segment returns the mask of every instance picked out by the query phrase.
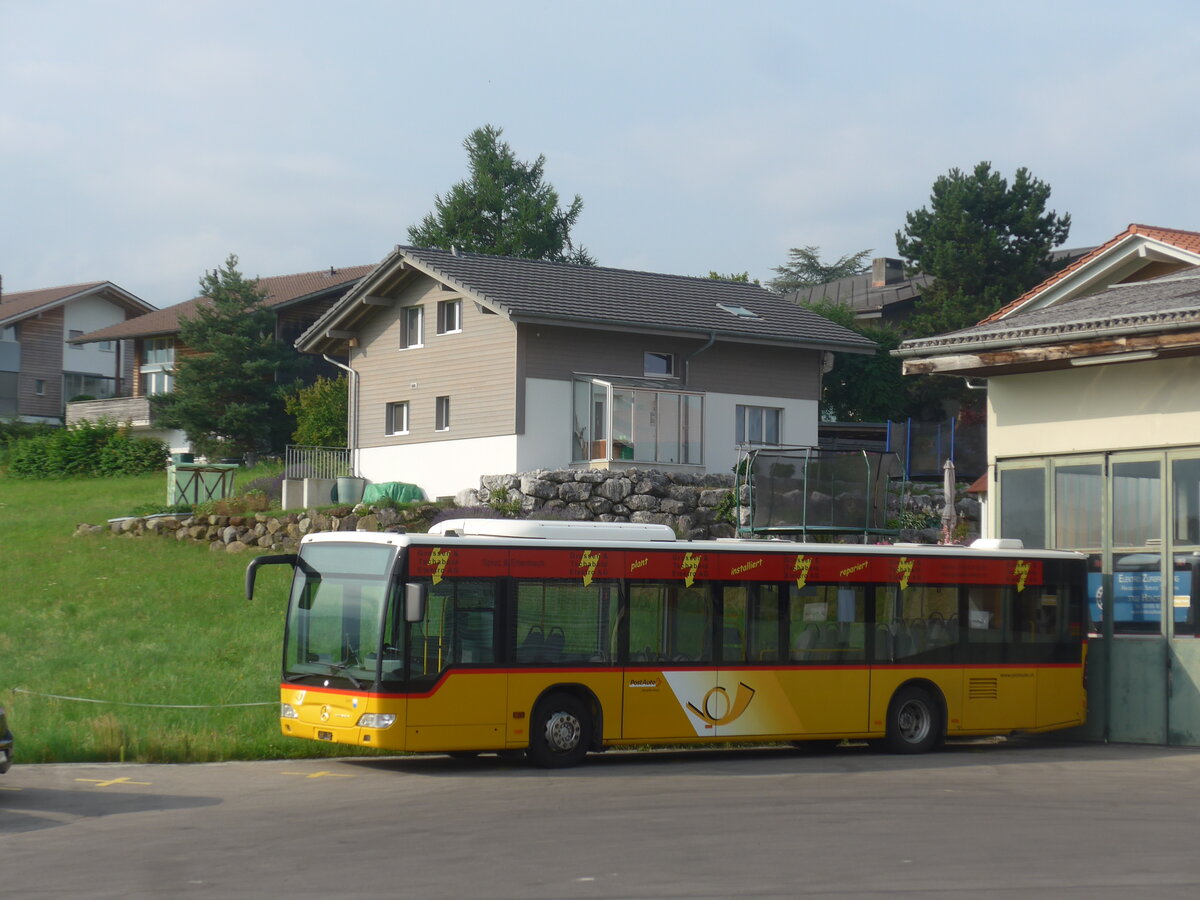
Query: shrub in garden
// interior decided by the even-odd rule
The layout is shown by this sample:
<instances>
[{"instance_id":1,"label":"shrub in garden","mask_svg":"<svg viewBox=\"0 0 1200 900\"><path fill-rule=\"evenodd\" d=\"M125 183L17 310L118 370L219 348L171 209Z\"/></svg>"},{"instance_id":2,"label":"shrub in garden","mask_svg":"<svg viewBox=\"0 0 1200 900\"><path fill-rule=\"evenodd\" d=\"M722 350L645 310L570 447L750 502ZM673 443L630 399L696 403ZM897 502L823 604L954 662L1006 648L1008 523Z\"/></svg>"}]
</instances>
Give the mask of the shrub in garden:
<instances>
[{"instance_id":1,"label":"shrub in garden","mask_svg":"<svg viewBox=\"0 0 1200 900\"><path fill-rule=\"evenodd\" d=\"M168 453L164 442L155 439L131 437L126 429L105 421L94 423L85 421L65 428L51 430L13 441L9 444L8 475L21 478L56 478L60 477L133 475L163 469L168 461Z\"/></svg>"}]
</instances>

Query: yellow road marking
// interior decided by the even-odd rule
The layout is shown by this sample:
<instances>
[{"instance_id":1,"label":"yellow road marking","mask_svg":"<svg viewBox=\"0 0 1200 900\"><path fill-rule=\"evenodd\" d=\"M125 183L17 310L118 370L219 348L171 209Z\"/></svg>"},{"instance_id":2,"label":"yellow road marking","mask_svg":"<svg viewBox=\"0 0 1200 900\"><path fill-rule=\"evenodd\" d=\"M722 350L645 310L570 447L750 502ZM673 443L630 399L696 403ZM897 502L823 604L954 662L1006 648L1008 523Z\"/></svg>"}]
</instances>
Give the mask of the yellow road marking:
<instances>
[{"instance_id":1,"label":"yellow road marking","mask_svg":"<svg viewBox=\"0 0 1200 900\"><path fill-rule=\"evenodd\" d=\"M313 773L286 771L281 774L290 775L299 775L310 779L324 777L347 777L352 778L357 776L351 774L337 773L326 771L320 771Z\"/></svg>"},{"instance_id":2,"label":"yellow road marking","mask_svg":"<svg viewBox=\"0 0 1200 900\"><path fill-rule=\"evenodd\" d=\"M21 788L9 787L0 787L0 791L5 791L18 792L22 790Z\"/></svg>"},{"instance_id":3,"label":"yellow road marking","mask_svg":"<svg viewBox=\"0 0 1200 900\"><path fill-rule=\"evenodd\" d=\"M106 787L118 784L124 784L148 786L152 783L131 781L128 777L122 777L108 780L96 779L86 779L80 778L74 779L78 782L94 783L97 787Z\"/></svg>"}]
</instances>

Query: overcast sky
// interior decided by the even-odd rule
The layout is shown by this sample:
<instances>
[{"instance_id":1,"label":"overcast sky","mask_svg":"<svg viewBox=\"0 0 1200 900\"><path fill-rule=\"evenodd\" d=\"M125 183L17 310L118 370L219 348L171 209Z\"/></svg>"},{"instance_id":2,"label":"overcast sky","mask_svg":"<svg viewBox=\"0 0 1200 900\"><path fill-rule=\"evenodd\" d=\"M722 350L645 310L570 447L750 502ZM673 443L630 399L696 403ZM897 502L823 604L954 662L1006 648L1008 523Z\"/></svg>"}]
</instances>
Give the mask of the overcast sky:
<instances>
[{"instance_id":1,"label":"overcast sky","mask_svg":"<svg viewBox=\"0 0 1200 900\"><path fill-rule=\"evenodd\" d=\"M794 246L818 245L827 259L864 249L891 256L906 212L924 206L937 176L988 159L1008 178L1021 165L1052 186L1051 207L1073 217L1069 247L1100 243L1135 222L1200 231L1200 18L1191 2L881 2L483 2L205 2L201 0L0 0L0 272L6 292L107 279L160 307L193 297L201 274L236 252L245 274L265 276L378 262L467 170L462 139L482 123L495 124L522 160L546 155L546 176L567 202L578 192L586 205L573 234L602 265L679 274L748 271L765 282Z\"/></svg>"}]
</instances>

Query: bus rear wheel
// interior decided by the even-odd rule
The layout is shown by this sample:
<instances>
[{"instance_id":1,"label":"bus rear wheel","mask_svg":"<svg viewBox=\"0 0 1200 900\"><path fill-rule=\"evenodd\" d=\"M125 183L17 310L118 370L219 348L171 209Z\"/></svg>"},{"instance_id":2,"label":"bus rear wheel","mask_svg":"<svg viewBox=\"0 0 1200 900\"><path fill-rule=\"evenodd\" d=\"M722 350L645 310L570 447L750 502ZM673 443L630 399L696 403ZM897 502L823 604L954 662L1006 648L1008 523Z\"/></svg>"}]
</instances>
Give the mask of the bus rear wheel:
<instances>
[{"instance_id":1,"label":"bus rear wheel","mask_svg":"<svg viewBox=\"0 0 1200 900\"><path fill-rule=\"evenodd\" d=\"M574 696L564 693L555 693L545 698L538 704L530 734L530 742L527 754L530 761L543 768L560 768L578 764L585 757L591 742L591 718L584 704Z\"/></svg>"},{"instance_id":2,"label":"bus rear wheel","mask_svg":"<svg viewBox=\"0 0 1200 900\"><path fill-rule=\"evenodd\" d=\"M927 690L917 686L906 686L896 693L889 707L885 742L888 750L894 753L912 754L926 752L938 744L942 736L943 726L940 706Z\"/></svg>"}]
</instances>

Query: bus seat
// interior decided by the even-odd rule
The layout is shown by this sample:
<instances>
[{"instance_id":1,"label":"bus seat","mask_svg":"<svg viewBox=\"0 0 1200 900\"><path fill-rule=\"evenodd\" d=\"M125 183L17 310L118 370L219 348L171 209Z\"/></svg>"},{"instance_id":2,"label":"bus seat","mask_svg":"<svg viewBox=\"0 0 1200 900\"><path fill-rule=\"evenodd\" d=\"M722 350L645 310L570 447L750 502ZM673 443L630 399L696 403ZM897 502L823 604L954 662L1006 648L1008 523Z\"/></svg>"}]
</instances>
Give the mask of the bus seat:
<instances>
[{"instance_id":1,"label":"bus seat","mask_svg":"<svg viewBox=\"0 0 1200 900\"><path fill-rule=\"evenodd\" d=\"M819 638L819 628L815 625L809 625L802 630L794 641L792 655L792 660L804 660L812 658L812 651L817 645Z\"/></svg>"},{"instance_id":2,"label":"bus seat","mask_svg":"<svg viewBox=\"0 0 1200 900\"><path fill-rule=\"evenodd\" d=\"M744 659L744 653L742 644L741 633L735 626L726 626L723 630L723 659L727 661L740 661Z\"/></svg>"},{"instance_id":3,"label":"bus seat","mask_svg":"<svg viewBox=\"0 0 1200 900\"><path fill-rule=\"evenodd\" d=\"M943 646L951 642L949 635L949 629L944 619L938 618L930 618L927 630L927 646L932 648Z\"/></svg>"},{"instance_id":4,"label":"bus seat","mask_svg":"<svg viewBox=\"0 0 1200 900\"><path fill-rule=\"evenodd\" d=\"M565 643L565 634L562 628L554 625L546 635L543 647L542 660L553 662L558 662L562 661L563 654Z\"/></svg>"},{"instance_id":5,"label":"bus seat","mask_svg":"<svg viewBox=\"0 0 1200 900\"><path fill-rule=\"evenodd\" d=\"M517 650L517 660L527 662L539 659L543 651L545 643L545 636L542 627L534 624L529 630L526 636Z\"/></svg>"},{"instance_id":6,"label":"bus seat","mask_svg":"<svg viewBox=\"0 0 1200 900\"><path fill-rule=\"evenodd\" d=\"M875 661L887 661L893 658L892 636L891 632L887 626L881 625L876 628L875 637Z\"/></svg>"},{"instance_id":7,"label":"bus seat","mask_svg":"<svg viewBox=\"0 0 1200 900\"><path fill-rule=\"evenodd\" d=\"M927 642L927 625L925 619L914 619L907 625L908 634L912 644L912 652L919 652L925 649Z\"/></svg>"}]
</instances>

